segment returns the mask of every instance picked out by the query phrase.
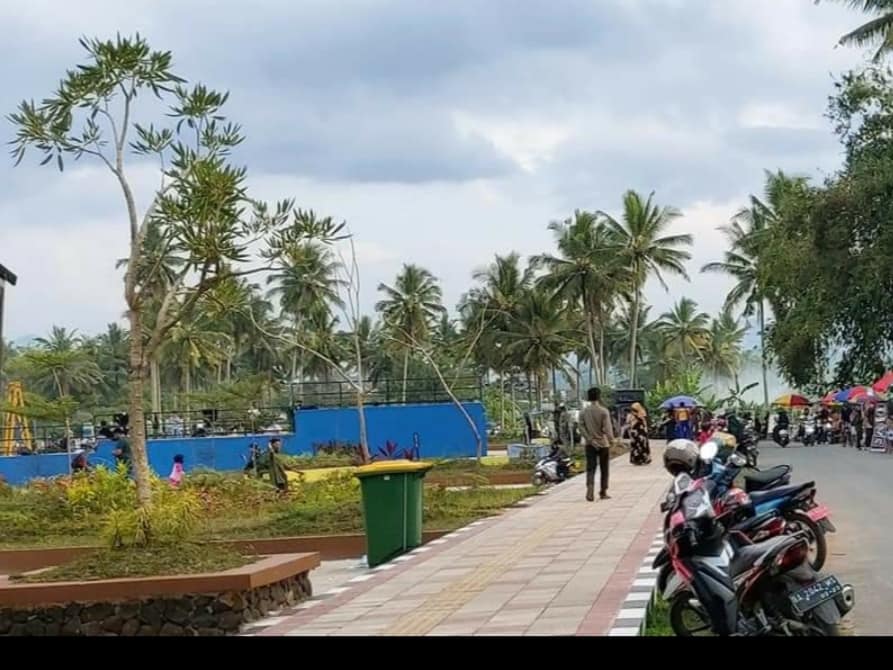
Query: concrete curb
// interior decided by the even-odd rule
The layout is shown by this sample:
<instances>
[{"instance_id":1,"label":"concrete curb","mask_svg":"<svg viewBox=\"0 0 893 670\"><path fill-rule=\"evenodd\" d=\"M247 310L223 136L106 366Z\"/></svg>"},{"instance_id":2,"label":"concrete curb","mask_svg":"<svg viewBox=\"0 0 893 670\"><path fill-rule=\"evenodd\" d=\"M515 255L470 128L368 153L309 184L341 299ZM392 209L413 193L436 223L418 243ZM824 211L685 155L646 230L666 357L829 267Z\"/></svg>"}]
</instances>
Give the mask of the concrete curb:
<instances>
[{"instance_id":1,"label":"concrete curb","mask_svg":"<svg viewBox=\"0 0 893 670\"><path fill-rule=\"evenodd\" d=\"M663 533L657 532L651 545L637 572L635 579L608 634L613 637L631 637L640 636L644 634L648 613L654 601L657 572L651 568L654 559L664 545Z\"/></svg>"}]
</instances>

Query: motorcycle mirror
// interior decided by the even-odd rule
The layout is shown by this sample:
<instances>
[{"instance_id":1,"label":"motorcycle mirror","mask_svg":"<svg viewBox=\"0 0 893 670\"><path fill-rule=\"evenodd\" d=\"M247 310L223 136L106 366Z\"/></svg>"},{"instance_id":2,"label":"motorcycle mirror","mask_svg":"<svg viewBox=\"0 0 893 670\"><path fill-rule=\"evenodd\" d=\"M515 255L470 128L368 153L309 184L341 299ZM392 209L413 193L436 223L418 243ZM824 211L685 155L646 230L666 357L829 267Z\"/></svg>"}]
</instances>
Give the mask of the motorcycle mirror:
<instances>
[{"instance_id":1,"label":"motorcycle mirror","mask_svg":"<svg viewBox=\"0 0 893 670\"><path fill-rule=\"evenodd\" d=\"M718 452L718 448L716 443L712 441L709 441L700 447L700 459L705 462L711 462L716 456Z\"/></svg>"}]
</instances>

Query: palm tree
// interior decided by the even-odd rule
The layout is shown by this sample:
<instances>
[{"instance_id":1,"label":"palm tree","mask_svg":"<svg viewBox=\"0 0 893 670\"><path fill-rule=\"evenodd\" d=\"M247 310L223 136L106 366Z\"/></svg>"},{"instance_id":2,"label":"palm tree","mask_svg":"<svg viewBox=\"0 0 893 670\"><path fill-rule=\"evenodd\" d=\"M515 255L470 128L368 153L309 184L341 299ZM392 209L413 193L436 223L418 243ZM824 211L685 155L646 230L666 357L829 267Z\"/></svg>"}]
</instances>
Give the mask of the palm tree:
<instances>
[{"instance_id":1,"label":"palm tree","mask_svg":"<svg viewBox=\"0 0 893 670\"><path fill-rule=\"evenodd\" d=\"M707 372L711 374L713 381L717 382L721 379L737 380L737 376L743 361L742 342L747 329L733 315L730 309L724 309L720 315L712 320L710 325L708 342L702 353L703 364Z\"/></svg>"},{"instance_id":2,"label":"palm tree","mask_svg":"<svg viewBox=\"0 0 893 670\"><path fill-rule=\"evenodd\" d=\"M525 372L528 378L529 390L531 377L537 380L537 396L538 406L542 405L542 389L547 369L559 370L568 376L565 355L577 345L573 330L570 329L564 312L553 294L534 288L525 292L509 325L509 329L504 335L506 342L506 356L512 363Z\"/></svg>"},{"instance_id":3,"label":"palm tree","mask_svg":"<svg viewBox=\"0 0 893 670\"><path fill-rule=\"evenodd\" d=\"M708 314L698 311L697 304L689 298L681 298L670 311L665 313L659 318L657 326L665 338L666 354L679 357L685 369L689 369L693 357L699 357L707 345L710 336Z\"/></svg>"},{"instance_id":4,"label":"palm tree","mask_svg":"<svg viewBox=\"0 0 893 670\"><path fill-rule=\"evenodd\" d=\"M625 303L612 318L608 333L608 353L611 360L619 362L626 359L625 363L617 365L619 369L628 371L628 356L632 346L632 337L635 330L636 341L635 345L637 361L640 366L647 363L647 346L655 331L655 322L649 322L649 315L652 309L650 305L640 304L638 317L633 318L631 303Z\"/></svg>"},{"instance_id":5,"label":"palm tree","mask_svg":"<svg viewBox=\"0 0 893 670\"><path fill-rule=\"evenodd\" d=\"M339 292L344 283L339 277L340 266L331 250L318 242L303 242L290 249L273 273L267 279L267 283L274 285L268 294L272 297L278 297L282 311L292 319L295 334L301 331L301 321L329 314L332 308L343 304ZM293 349L291 359L291 377L294 381L298 375L299 349Z\"/></svg>"},{"instance_id":6,"label":"palm tree","mask_svg":"<svg viewBox=\"0 0 893 670\"><path fill-rule=\"evenodd\" d=\"M689 252L681 248L692 244L692 236L688 234L672 235L664 234L673 221L681 216L681 212L669 207L658 208L653 202L653 192L645 201L636 191L629 191L624 195L622 223L601 212L612 232L613 246L628 270L633 320L630 341L630 383L636 386L638 319L643 287L650 275L656 276L663 287L667 289L662 273L673 273L688 279L683 263L690 258Z\"/></svg>"},{"instance_id":7,"label":"palm tree","mask_svg":"<svg viewBox=\"0 0 893 670\"><path fill-rule=\"evenodd\" d=\"M101 372L104 383L111 400L116 397L123 397L127 381L129 346L129 332L115 323L107 324L107 330L96 338L97 350L96 362Z\"/></svg>"},{"instance_id":8,"label":"palm tree","mask_svg":"<svg viewBox=\"0 0 893 670\"><path fill-rule=\"evenodd\" d=\"M171 329L166 343L163 348L163 357L175 362L180 371L186 411L190 411L190 395L192 391L193 373L200 369L202 365L213 367L221 365L226 359L232 343L231 336L214 329L207 319L201 318L180 321Z\"/></svg>"},{"instance_id":9,"label":"palm tree","mask_svg":"<svg viewBox=\"0 0 893 670\"><path fill-rule=\"evenodd\" d=\"M484 329L474 350L475 360L480 366L493 369L502 377L506 371L504 336L525 293L532 286L533 276L531 268L522 268L519 254L512 252L504 256L496 255L494 260L487 268L475 271L472 276L478 284L460 300L459 311L465 332L474 332L484 324Z\"/></svg>"},{"instance_id":10,"label":"palm tree","mask_svg":"<svg viewBox=\"0 0 893 670\"><path fill-rule=\"evenodd\" d=\"M36 383L41 390L53 394L58 400L71 395L72 391L88 392L102 380L101 371L86 351L79 349L56 350L44 347L27 350L22 357L32 371Z\"/></svg>"},{"instance_id":11,"label":"palm tree","mask_svg":"<svg viewBox=\"0 0 893 670\"><path fill-rule=\"evenodd\" d=\"M606 382L607 366L605 351L605 338L608 316L617 291L619 274L615 255L610 247L610 234L607 226L592 213L577 210L572 219L550 223L548 227L554 234L559 255L543 254L531 258L531 265L535 268L545 268L546 274L539 279L538 284L564 301L568 308L582 311L590 360L597 364L598 375L597 380L600 384Z\"/></svg>"},{"instance_id":12,"label":"palm tree","mask_svg":"<svg viewBox=\"0 0 893 670\"><path fill-rule=\"evenodd\" d=\"M377 303L375 308L382 316L385 325L403 350L403 402L406 401L407 381L410 355L414 347L429 340L434 325L439 317L445 310L441 303L442 291L435 278L428 270L412 264L404 264L402 272L397 276L394 286L381 283L377 289L386 296Z\"/></svg>"},{"instance_id":13,"label":"palm tree","mask_svg":"<svg viewBox=\"0 0 893 670\"><path fill-rule=\"evenodd\" d=\"M77 330L69 330L64 327L53 325L49 336L45 338L41 337L35 338L35 343L41 348L45 350L58 353L70 351L74 349L80 344L82 340L77 334Z\"/></svg>"},{"instance_id":14,"label":"palm tree","mask_svg":"<svg viewBox=\"0 0 893 670\"><path fill-rule=\"evenodd\" d=\"M763 199L750 195L750 206L739 211L728 224L718 228L725 233L730 248L725 252L723 261L707 263L700 272L718 272L731 276L736 282L726 298L725 307L730 310L743 303L744 307L743 315L746 319L756 313L759 325L760 337L764 407L768 409L768 369L765 340L766 323L765 314L765 301L759 282L758 264L760 251L767 229L777 221L783 199L790 190L805 184L804 178L792 178L779 171L775 173L766 172L765 195Z\"/></svg>"},{"instance_id":15,"label":"palm tree","mask_svg":"<svg viewBox=\"0 0 893 670\"><path fill-rule=\"evenodd\" d=\"M882 57L893 49L893 0L838 0L852 8L874 16L870 20L840 38L839 43L843 45L854 45L859 47L879 45L873 59L877 63Z\"/></svg>"}]
</instances>

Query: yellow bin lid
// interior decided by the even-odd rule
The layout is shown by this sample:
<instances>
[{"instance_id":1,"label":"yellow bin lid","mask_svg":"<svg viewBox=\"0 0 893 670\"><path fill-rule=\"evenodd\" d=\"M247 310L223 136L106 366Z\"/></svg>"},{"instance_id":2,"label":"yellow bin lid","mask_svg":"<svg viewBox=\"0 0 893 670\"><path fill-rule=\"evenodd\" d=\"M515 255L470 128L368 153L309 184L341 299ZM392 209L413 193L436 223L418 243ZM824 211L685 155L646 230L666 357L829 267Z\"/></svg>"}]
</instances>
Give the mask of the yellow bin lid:
<instances>
[{"instance_id":1,"label":"yellow bin lid","mask_svg":"<svg viewBox=\"0 0 893 670\"><path fill-rule=\"evenodd\" d=\"M355 476L360 478L379 475L409 473L425 472L434 467L432 463L404 460L393 460L381 461L358 467L354 472Z\"/></svg>"}]
</instances>

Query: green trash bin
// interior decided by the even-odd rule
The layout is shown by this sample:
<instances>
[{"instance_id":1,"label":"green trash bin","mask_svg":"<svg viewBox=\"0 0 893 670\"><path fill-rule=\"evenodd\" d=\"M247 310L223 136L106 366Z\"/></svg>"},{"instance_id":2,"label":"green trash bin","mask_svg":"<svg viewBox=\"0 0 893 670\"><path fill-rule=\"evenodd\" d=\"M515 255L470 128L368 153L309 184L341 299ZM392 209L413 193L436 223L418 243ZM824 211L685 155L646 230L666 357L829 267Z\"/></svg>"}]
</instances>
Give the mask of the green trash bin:
<instances>
[{"instance_id":1,"label":"green trash bin","mask_svg":"<svg viewBox=\"0 0 893 670\"><path fill-rule=\"evenodd\" d=\"M423 480L432 464L400 460L380 462L357 468L355 475L360 479L367 549L367 563L372 568L422 544Z\"/></svg>"}]
</instances>

